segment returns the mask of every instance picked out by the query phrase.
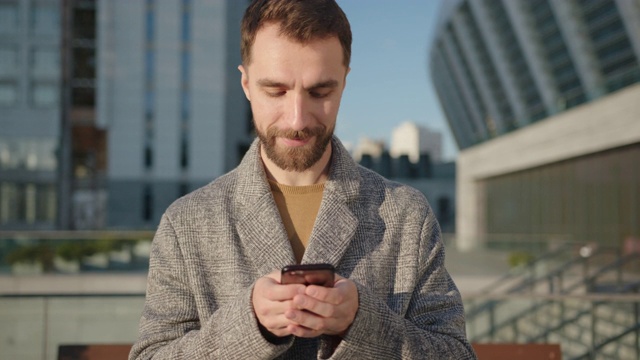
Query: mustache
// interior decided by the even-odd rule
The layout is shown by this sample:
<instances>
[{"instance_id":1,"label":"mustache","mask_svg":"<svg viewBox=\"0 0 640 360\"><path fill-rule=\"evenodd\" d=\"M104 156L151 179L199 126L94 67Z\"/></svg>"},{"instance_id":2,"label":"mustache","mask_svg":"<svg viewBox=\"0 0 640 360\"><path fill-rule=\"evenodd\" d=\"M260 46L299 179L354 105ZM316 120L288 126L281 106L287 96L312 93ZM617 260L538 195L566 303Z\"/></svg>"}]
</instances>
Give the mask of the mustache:
<instances>
[{"instance_id":1,"label":"mustache","mask_svg":"<svg viewBox=\"0 0 640 360\"><path fill-rule=\"evenodd\" d=\"M268 137L280 137L290 139L305 140L311 137L316 136L321 136L324 132L324 127L315 127L313 128L305 128L301 130L295 130L287 129L283 130L274 128L268 129Z\"/></svg>"}]
</instances>

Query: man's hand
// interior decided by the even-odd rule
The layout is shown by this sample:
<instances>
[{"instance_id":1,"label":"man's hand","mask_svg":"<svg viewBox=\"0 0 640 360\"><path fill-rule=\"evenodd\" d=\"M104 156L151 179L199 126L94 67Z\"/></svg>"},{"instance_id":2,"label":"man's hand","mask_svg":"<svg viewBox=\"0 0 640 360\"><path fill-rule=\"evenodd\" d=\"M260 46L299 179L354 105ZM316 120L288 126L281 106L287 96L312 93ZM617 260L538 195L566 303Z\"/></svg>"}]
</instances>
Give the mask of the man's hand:
<instances>
[{"instance_id":1,"label":"man's hand","mask_svg":"<svg viewBox=\"0 0 640 360\"><path fill-rule=\"evenodd\" d=\"M304 293L299 293L294 296L289 308L284 311L284 316L289 324L282 332L300 337L315 337L323 334L332 335L344 335L354 319L359 306L357 288L351 280L336 275L336 281L334 287L330 288L314 285L310 285L305 288ZM281 320L277 324L282 325Z\"/></svg>"},{"instance_id":2,"label":"man's hand","mask_svg":"<svg viewBox=\"0 0 640 360\"><path fill-rule=\"evenodd\" d=\"M293 307L292 303L295 296L305 294L305 286L301 284L280 285L280 271L274 271L256 281L252 295L252 302L255 313L260 324L268 331L274 335L280 337L292 335L290 328L291 321L285 317L285 312Z\"/></svg>"}]
</instances>

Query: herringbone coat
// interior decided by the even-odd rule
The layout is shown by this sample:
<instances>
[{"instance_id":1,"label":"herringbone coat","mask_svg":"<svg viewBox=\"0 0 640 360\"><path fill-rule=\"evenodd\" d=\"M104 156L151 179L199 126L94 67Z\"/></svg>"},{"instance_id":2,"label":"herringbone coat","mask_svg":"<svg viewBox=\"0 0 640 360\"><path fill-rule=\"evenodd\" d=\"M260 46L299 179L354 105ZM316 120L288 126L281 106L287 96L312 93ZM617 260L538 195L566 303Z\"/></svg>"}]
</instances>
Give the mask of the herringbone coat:
<instances>
[{"instance_id":1,"label":"herringbone coat","mask_svg":"<svg viewBox=\"0 0 640 360\"><path fill-rule=\"evenodd\" d=\"M438 224L424 196L415 189L390 181L356 164L338 140L334 138L329 178L326 183L320 208L302 263L332 263L339 274L354 281L359 291L359 309L351 327L338 347L332 352L329 336L312 339L285 337L277 344L267 341L261 334L251 304L252 287L257 278L296 261L266 178L256 140L236 169L175 202L166 211L153 240L146 298L137 341L131 351L130 359L307 359L322 358L345 359L475 359L473 351L466 339L463 309L459 293L444 267L444 252Z\"/></svg>"}]
</instances>

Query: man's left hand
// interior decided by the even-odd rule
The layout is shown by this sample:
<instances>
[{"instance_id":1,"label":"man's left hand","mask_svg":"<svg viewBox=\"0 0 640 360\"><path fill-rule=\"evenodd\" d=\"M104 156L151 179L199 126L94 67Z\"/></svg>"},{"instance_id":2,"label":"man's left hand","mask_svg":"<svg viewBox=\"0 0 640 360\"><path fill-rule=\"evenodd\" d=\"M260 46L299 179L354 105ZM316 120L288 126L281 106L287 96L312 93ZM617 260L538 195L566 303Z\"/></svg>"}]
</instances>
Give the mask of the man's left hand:
<instances>
[{"instance_id":1,"label":"man's left hand","mask_svg":"<svg viewBox=\"0 0 640 360\"><path fill-rule=\"evenodd\" d=\"M304 294L299 294L294 297L292 303L292 308L285 311L285 317L291 321L287 329L292 334L299 337L316 337L323 334L343 336L353 321L359 305L357 288L351 280L335 275L336 281L333 288L311 285L307 286Z\"/></svg>"}]
</instances>

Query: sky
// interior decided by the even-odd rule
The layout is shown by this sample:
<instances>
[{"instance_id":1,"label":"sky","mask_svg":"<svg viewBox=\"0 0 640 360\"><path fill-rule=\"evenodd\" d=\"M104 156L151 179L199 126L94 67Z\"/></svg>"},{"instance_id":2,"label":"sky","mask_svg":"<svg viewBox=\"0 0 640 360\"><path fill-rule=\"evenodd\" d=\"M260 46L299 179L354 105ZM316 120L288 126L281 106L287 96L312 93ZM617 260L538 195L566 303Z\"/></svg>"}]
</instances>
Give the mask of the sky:
<instances>
[{"instance_id":1,"label":"sky","mask_svg":"<svg viewBox=\"0 0 640 360\"><path fill-rule=\"evenodd\" d=\"M355 146L361 137L383 140L389 145L392 130L403 122L410 120L443 134L443 152L444 160L454 160L457 154L457 149L431 81L428 69L428 58L429 46L436 23L440 0L337 0L350 21L353 37L351 67L337 120L336 133L342 141Z\"/></svg>"}]
</instances>

